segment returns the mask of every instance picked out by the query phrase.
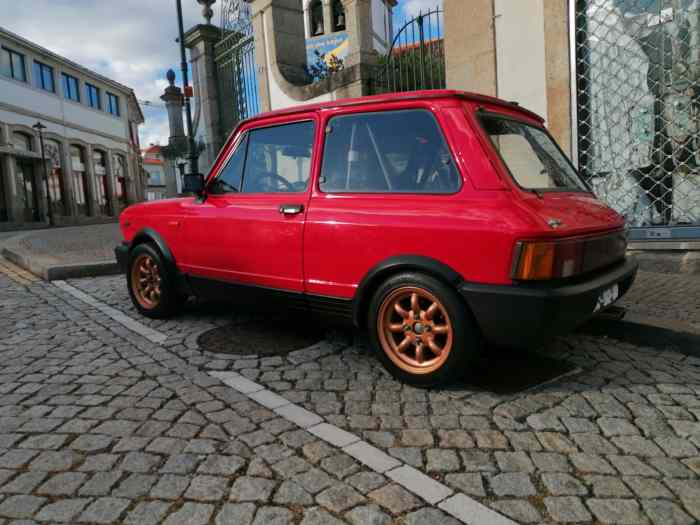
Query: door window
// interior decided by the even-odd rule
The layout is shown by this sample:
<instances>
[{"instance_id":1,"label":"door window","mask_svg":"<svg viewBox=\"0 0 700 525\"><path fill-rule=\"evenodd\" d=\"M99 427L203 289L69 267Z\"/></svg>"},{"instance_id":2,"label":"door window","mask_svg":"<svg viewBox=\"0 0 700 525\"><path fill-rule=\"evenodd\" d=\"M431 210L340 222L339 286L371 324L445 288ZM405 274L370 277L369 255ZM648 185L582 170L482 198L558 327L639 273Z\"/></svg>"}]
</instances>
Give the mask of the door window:
<instances>
[{"instance_id":1,"label":"door window","mask_svg":"<svg viewBox=\"0 0 700 525\"><path fill-rule=\"evenodd\" d=\"M425 110L401 110L334 117L331 121L327 131L320 185L320 189L325 192L404 193L448 194L458 191L461 185L461 176L455 165L444 138L433 115Z\"/></svg>"},{"instance_id":2,"label":"door window","mask_svg":"<svg viewBox=\"0 0 700 525\"><path fill-rule=\"evenodd\" d=\"M249 131L247 153L245 162L242 193L289 193L304 192L307 188L310 175L311 155L314 137L314 122L306 121L291 124L257 129Z\"/></svg>"},{"instance_id":3,"label":"door window","mask_svg":"<svg viewBox=\"0 0 700 525\"><path fill-rule=\"evenodd\" d=\"M209 187L209 192L213 194L235 193L240 192L248 138L246 134L236 147L233 153L226 164L217 177Z\"/></svg>"}]
</instances>

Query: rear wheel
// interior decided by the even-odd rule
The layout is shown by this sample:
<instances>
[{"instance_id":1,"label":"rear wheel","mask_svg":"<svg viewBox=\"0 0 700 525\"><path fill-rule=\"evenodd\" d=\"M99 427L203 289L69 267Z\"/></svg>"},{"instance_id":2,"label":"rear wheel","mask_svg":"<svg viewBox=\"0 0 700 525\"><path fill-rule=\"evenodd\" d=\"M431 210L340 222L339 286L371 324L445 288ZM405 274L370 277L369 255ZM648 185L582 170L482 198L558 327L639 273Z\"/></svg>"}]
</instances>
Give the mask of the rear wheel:
<instances>
[{"instance_id":1,"label":"rear wheel","mask_svg":"<svg viewBox=\"0 0 700 525\"><path fill-rule=\"evenodd\" d=\"M463 374L480 347L480 336L470 313L454 290L435 278L420 273L405 273L390 278L377 290L370 305L368 325L373 346L386 369L397 379L413 385L426 387L451 382Z\"/></svg>"},{"instance_id":2,"label":"rear wheel","mask_svg":"<svg viewBox=\"0 0 700 525\"><path fill-rule=\"evenodd\" d=\"M142 315L152 318L165 318L173 316L183 303L182 298L178 296L175 285L166 270L165 263L159 251L150 244L139 244L130 253L127 275L127 283L130 296L133 304Z\"/></svg>"}]
</instances>

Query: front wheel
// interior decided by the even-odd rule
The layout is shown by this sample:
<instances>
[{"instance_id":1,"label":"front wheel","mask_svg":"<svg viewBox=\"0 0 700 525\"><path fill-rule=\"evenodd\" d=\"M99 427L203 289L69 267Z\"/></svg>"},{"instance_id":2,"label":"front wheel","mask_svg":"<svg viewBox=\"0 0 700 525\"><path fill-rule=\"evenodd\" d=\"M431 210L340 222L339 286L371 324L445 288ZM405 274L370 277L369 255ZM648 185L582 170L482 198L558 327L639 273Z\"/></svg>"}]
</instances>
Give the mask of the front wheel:
<instances>
[{"instance_id":1,"label":"front wheel","mask_svg":"<svg viewBox=\"0 0 700 525\"><path fill-rule=\"evenodd\" d=\"M406 273L389 278L376 292L370 305L368 326L372 343L385 368L397 379L413 385L427 387L452 382L464 373L478 352L480 345L480 334L468 310L454 289L431 276L415 273Z\"/></svg>"},{"instance_id":2,"label":"front wheel","mask_svg":"<svg viewBox=\"0 0 700 525\"><path fill-rule=\"evenodd\" d=\"M175 284L166 271L164 261L158 250L150 244L139 244L130 252L127 274L127 283L130 296L133 304L142 315L152 318L165 318L173 316L182 302L175 288Z\"/></svg>"}]
</instances>

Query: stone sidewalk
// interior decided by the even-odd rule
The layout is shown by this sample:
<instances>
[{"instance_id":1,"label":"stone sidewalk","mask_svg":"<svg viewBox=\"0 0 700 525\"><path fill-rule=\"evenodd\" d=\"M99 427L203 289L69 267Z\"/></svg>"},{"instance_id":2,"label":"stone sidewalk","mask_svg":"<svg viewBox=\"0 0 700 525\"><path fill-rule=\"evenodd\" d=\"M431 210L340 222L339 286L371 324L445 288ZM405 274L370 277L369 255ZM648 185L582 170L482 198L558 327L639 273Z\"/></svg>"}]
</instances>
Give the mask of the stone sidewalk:
<instances>
[{"instance_id":1,"label":"stone sidewalk","mask_svg":"<svg viewBox=\"0 0 700 525\"><path fill-rule=\"evenodd\" d=\"M190 304L182 317L158 322L138 316L129 302L123 277L78 279L56 285L33 281L7 266L0 278L1 332L0 355L0 519L31 519L37 522L115 523L365 524L459 524L448 512L482 505L519 523L695 523L700 517L700 360L691 348L667 344L654 346L584 332L568 336L533 354L488 353L472 373L455 385L431 390L414 389L390 379L363 343L344 334L329 334L324 342L279 356L236 355L236 348L202 348L203 333L256 319L215 305ZM625 302L637 314L697 324L700 281L643 272ZM344 444L360 439L393 462L382 474L369 467ZM330 434L289 422L289 413L274 406L302 408L333 430ZM428 476L418 486L394 473L397 463ZM457 509L444 505L453 495L464 495L464 504ZM435 496L435 486L445 487L450 495ZM469 514L461 522L488 523Z\"/></svg>"},{"instance_id":2,"label":"stone sidewalk","mask_svg":"<svg viewBox=\"0 0 700 525\"><path fill-rule=\"evenodd\" d=\"M117 274L118 270L114 254L114 247L121 242L121 234L117 223L57 228L7 234L2 242L0 253L12 262L48 281L70 278Z\"/></svg>"}]
</instances>

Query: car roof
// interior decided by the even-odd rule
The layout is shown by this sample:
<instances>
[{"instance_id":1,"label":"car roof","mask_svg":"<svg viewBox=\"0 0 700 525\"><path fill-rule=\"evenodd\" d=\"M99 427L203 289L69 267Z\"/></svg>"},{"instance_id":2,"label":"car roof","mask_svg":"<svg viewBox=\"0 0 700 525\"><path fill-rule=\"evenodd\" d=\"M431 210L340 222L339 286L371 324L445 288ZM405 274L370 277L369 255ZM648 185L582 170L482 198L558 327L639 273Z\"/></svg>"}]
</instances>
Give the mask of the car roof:
<instances>
[{"instance_id":1,"label":"car roof","mask_svg":"<svg viewBox=\"0 0 700 525\"><path fill-rule=\"evenodd\" d=\"M305 113L327 109L366 105L380 103L387 103L414 100L439 99L456 99L465 100L477 103L485 103L502 107L519 112L531 118L544 122L543 118L535 113L522 107L516 102L512 102L485 95L463 91L442 89L444 90L424 90L368 96L335 100L317 103L299 105L263 113L245 120L246 123L277 116L291 115L299 113Z\"/></svg>"}]
</instances>

